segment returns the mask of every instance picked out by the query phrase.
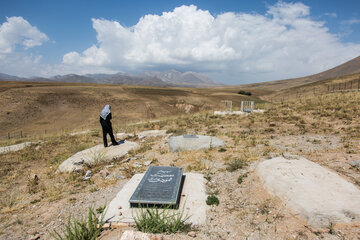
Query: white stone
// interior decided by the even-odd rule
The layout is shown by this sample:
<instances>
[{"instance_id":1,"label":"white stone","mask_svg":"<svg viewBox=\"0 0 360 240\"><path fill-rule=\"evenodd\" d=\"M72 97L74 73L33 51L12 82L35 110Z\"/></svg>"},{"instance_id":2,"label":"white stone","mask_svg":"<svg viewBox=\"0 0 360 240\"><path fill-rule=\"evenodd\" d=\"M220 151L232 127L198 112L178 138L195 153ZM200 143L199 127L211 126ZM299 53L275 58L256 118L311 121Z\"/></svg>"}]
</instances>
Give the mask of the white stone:
<instances>
[{"instance_id":1,"label":"white stone","mask_svg":"<svg viewBox=\"0 0 360 240\"><path fill-rule=\"evenodd\" d=\"M149 234L144 233L136 231L128 230L126 230L122 235L120 240L151 240Z\"/></svg>"},{"instance_id":2,"label":"white stone","mask_svg":"<svg viewBox=\"0 0 360 240\"><path fill-rule=\"evenodd\" d=\"M196 173L184 173L185 177L186 176L180 200L180 205L178 210L168 210L180 212L178 211L184 210L184 214L188 214L190 217L187 222L197 225L201 225L205 224L206 220L206 212L208 208L206 204L205 179L202 174ZM129 200L142 178L145 174L135 174L124 186L121 190L116 196L110 203L106 210L106 213L104 219L107 222L114 222L133 223L134 221L133 217L136 212L136 208L130 208ZM122 206L121 210L118 206ZM121 215L118 214L121 212Z\"/></svg>"},{"instance_id":3,"label":"white stone","mask_svg":"<svg viewBox=\"0 0 360 240\"><path fill-rule=\"evenodd\" d=\"M139 133L138 136L141 140L141 138L150 137L165 136L169 135L165 132L167 132L167 130L147 130L149 131L144 131Z\"/></svg>"},{"instance_id":4,"label":"white stone","mask_svg":"<svg viewBox=\"0 0 360 240\"><path fill-rule=\"evenodd\" d=\"M139 145L134 142L126 141L119 145L115 146L105 147L101 144L77 153L67 159L58 167L57 172L72 172L76 169L82 169L84 164L94 165L98 162L107 162L125 155L131 150L135 150L139 148Z\"/></svg>"},{"instance_id":5,"label":"white stone","mask_svg":"<svg viewBox=\"0 0 360 240\"><path fill-rule=\"evenodd\" d=\"M214 115L219 115L223 116L228 115L247 115L247 113L240 111L214 111Z\"/></svg>"},{"instance_id":6,"label":"white stone","mask_svg":"<svg viewBox=\"0 0 360 240\"><path fill-rule=\"evenodd\" d=\"M37 143L29 142L23 142L25 143L15 144L17 145L12 145L8 146L0 147L0 154L8 152L12 152L21 150L28 146L32 145L30 144L35 144Z\"/></svg>"},{"instance_id":7,"label":"white stone","mask_svg":"<svg viewBox=\"0 0 360 240\"><path fill-rule=\"evenodd\" d=\"M335 173L328 170L313 162L301 157L297 159L287 159L283 157L278 157L270 160L266 160L260 163L256 169L262 180L266 189L272 194L282 199L286 204L290 208L296 213L307 220L309 224L315 227L328 227L330 223L347 223L360 221L360 190L356 187Z\"/></svg>"},{"instance_id":8,"label":"white stone","mask_svg":"<svg viewBox=\"0 0 360 240\"><path fill-rule=\"evenodd\" d=\"M129 137L133 137L134 135L135 134L125 133L117 133L116 135L116 139L121 140L123 140Z\"/></svg>"},{"instance_id":9,"label":"white stone","mask_svg":"<svg viewBox=\"0 0 360 240\"><path fill-rule=\"evenodd\" d=\"M169 145L170 149L171 152L182 151L186 151L213 148L220 147L225 145L224 141L216 137L211 136L195 135L183 135L181 136L172 136L169 141Z\"/></svg>"}]
</instances>

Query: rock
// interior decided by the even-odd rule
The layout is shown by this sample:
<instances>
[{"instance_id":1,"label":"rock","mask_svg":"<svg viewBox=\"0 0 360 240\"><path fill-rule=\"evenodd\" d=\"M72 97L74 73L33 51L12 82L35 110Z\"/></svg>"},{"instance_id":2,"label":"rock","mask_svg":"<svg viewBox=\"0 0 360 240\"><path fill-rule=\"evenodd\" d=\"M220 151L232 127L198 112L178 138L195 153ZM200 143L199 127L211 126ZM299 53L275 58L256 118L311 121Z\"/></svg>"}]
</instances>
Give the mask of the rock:
<instances>
[{"instance_id":1,"label":"rock","mask_svg":"<svg viewBox=\"0 0 360 240\"><path fill-rule=\"evenodd\" d=\"M111 224L111 228L115 229L124 228L128 227L130 225L126 223L116 222L112 222Z\"/></svg>"},{"instance_id":2,"label":"rock","mask_svg":"<svg viewBox=\"0 0 360 240\"><path fill-rule=\"evenodd\" d=\"M82 169L85 164L91 165L95 165L99 162L108 162L114 159L120 158L125 155L131 150L135 150L139 148L139 145L134 142L126 141L119 145L115 146L111 146L106 148L101 144L77 153L72 156L64 161L57 169L57 173L64 172L72 172L76 169Z\"/></svg>"},{"instance_id":3,"label":"rock","mask_svg":"<svg viewBox=\"0 0 360 240\"><path fill-rule=\"evenodd\" d=\"M38 144L35 148L36 151L38 151L42 149L43 148L39 145Z\"/></svg>"},{"instance_id":4,"label":"rock","mask_svg":"<svg viewBox=\"0 0 360 240\"><path fill-rule=\"evenodd\" d=\"M137 162L134 162L133 165L133 167L138 168L136 167L141 167L143 165Z\"/></svg>"},{"instance_id":5,"label":"rock","mask_svg":"<svg viewBox=\"0 0 360 240\"><path fill-rule=\"evenodd\" d=\"M193 231L189 232L188 231L188 236L193 237L193 238L196 237L196 233Z\"/></svg>"},{"instance_id":6,"label":"rock","mask_svg":"<svg viewBox=\"0 0 360 240\"><path fill-rule=\"evenodd\" d=\"M163 240L164 239L163 236L159 235L151 235L150 238L150 240Z\"/></svg>"},{"instance_id":7,"label":"rock","mask_svg":"<svg viewBox=\"0 0 360 240\"><path fill-rule=\"evenodd\" d=\"M91 178L92 174L93 173L89 170L88 170L85 175L83 179L84 180L89 180Z\"/></svg>"},{"instance_id":8,"label":"rock","mask_svg":"<svg viewBox=\"0 0 360 240\"><path fill-rule=\"evenodd\" d=\"M169 134L165 133L168 131L166 130L151 130L147 131L144 131L139 133L138 135L139 139L145 138L148 137L166 136Z\"/></svg>"},{"instance_id":9,"label":"rock","mask_svg":"<svg viewBox=\"0 0 360 240\"><path fill-rule=\"evenodd\" d=\"M271 127L275 127L277 125L273 122L270 122L269 125Z\"/></svg>"},{"instance_id":10,"label":"rock","mask_svg":"<svg viewBox=\"0 0 360 240\"><path fill-rule=\"evenodd\" d=\"M32 236L28 239L31 240L39 240L41 238L39 234Z\"/></svg>"},{"instance_id":11,"label":"rock","mask_svg":"<svg viewBox=\"0 0 360 240\"><path fill-rule=\"evenodd\" d=\"M349 164L353 167L355 167L360 168L360 160L354 160L356 161L351 161Z\"/></svg>"},{"instance_id":12,"label":"rock","mask_svg":"<svg viewBox=\"0 0 360 240\"><path fill-rule=\"evenodd\" d=\"M33 142L23 142L25 143L15 144L17 145L12 145L8 146L0 147L0 154L8 152L18 151L24 149L26 147L31 145L32 144L36 144Z\"/></svg>"},{"instance_id":13,"label":"rock","mask_svg":"<svg viewBox=\"0 0 360 240\"><path fill-rule=\"evenodd\" d=\"M216 137L211 136L193 135L183 135L181 136L174 136L170 137L169 144L170 150L171 152L184 151L195 150L207 148L207 149L212 148L220 147L225 145L224 141Z\"/></svg>"},{"instance_id":14,"label":"rock","mask_svg":"<svg viewBox=\"0 0 360 240\"><path fill-rule=\"evenodd\" d=\"M160 130L160 126L159 125L155 125L154 128L154 130Z\"/></svg>"},{"instance_id":15,"label":"rock","mask_svg":"<svg viewBox=\"0 0 360 240\"><path fill-rule=\"evenodd\" d=\"M280 198L296 213L307 220L308 224L316 228L321 228L328 227L330 223L347 223L360 221L360 190L355 186L343 178L313 162L301 157L297 157L297 159L287 159L283 157L279 157L264 161L258 164L256 170L263 182L265 188L272 194Z\"/></svg>"},{"instance_id":16,"label":"rock","mask_svg":"<svg viewBox=\"0 0 360 240\"><path fill-rule=\"evenodd\" d=\"M122 235L120 240L151 240L149 235L145 233L133 231L132 230L128 230L126 231L125 231Z\"/></svg>"},{"instance_id":17,"label":"rock","mask_svg":"<svg viewBox=\"0 0 360 240\"><path fill-rule=\"evenodd\" d=\"M102 229L105 230L106 230L110 229L110 223L105 223L104 225L103 223Z\"/></svg>"},{"instance_id":18,"label":"rock","mask_svg":"<svg viewBox=\"0 0 360 240\"><path fill-rule=\"evenodd\" d=\"M100 176L104 178L108 176L109 174L110 176L110 172L106 169L104 169L100 171L99 174Z\"/></svg>"},{"instance_id":19,"label":"rock","mask_svg":"<svg viewBox=\"0 0 360 240\"><path fill-rule=\"evenodd\" d=\"M146 161L142 164L145 166L149 166L152 162L152 160L148 160L150 161Z\"/></svg>"}]
</instances>

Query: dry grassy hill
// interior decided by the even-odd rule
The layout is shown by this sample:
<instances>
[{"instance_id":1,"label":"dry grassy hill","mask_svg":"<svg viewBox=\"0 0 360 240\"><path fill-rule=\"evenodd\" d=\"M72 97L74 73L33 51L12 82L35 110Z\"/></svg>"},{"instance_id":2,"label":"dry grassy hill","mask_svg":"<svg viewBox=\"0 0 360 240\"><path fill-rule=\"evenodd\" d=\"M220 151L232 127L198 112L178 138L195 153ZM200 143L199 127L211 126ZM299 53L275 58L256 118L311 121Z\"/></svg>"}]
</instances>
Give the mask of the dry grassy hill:
<instances>
[{"instance_id":1,"label":"dry grassy hill","mask_svg":"<svg viewBox=\"0 0 360 240\"><path fill-rule=\"evenodd\" d=\"M0 82L0 138L5 137L10 133L18 133L22 130L24 135L28 134L32 135L47 132L57 132L65 130L80 130L84 128L99 127L98 119L99 113L105 104L110 104L112 108L114 126L120 125L125 122L155 119L187 113L192 113L202 110L209 110L220 109L224 107L220 100L232 100L234 107L239 107L242 99L257 99L252 97L248 97L237 94L238 88L209 88L203 89L144 87L73 83L47 83L25 82Z\"/></svg>"},{"instance_id":2,"label":"dry grassy hill","mask_svg":"<svg viewBox=\"0 0 360 240\"><path fill-rule=\"evenodd\" d=\"M316 82L327 79L331 79L336 78L347 75L355 74L360 72L360 56L359 56L345 63L326 71L316 74L309 76L298 78L282 80L266 82L253 84L240 85L239 87L250 90L255 90L274 91L278 91L299 86Z\"/></svg>"}]
</instances>

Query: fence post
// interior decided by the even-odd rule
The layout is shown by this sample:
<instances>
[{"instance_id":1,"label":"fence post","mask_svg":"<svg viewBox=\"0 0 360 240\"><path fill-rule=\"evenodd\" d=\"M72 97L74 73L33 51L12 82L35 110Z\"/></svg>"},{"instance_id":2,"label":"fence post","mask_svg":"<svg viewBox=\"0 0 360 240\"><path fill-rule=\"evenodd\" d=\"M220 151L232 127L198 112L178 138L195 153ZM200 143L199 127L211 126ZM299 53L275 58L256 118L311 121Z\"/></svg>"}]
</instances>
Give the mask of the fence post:
<instances>
[{"instance_id":1,"label":"fence post","mask_svg":"<svg viewBox=\"0 0 360 240\"><path fill-rule=\"evenodd\" d=\"M10 133L8 133L8 139L10 139Z\"/></svg>"},{"instance_id":2,"label":"fence post","mask_svg":"<svg viewBox=\"0 0 360 240\"><path fill-rule=\"evenodd\" d=\"M351 80L350 85L351 91L352 89L352 82Z\"/></svg>"},{"instance_id":3,"label":"fence post","mask_svg":"<svg viewBox=\"0 0 360 240\"><path fill-rule=\"evenodd\" d=\"M22 129L20 132L20 138L23 138Z\"/></svg>"}]
</instances>

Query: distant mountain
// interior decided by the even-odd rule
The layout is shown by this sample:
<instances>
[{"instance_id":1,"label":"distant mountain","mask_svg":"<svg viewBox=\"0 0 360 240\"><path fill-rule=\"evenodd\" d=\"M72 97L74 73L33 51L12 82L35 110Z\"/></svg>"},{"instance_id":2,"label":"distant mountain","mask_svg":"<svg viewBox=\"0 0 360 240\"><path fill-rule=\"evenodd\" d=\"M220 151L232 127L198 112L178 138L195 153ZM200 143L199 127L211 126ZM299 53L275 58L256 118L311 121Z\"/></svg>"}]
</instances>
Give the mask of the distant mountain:
<instances>
[{"instance_id":1,"label":"distant mountain","mask_svg":"<svg viewBox=\"0 0 360 240\"><path fill-rule=\"evenodd\" d=\"M266 82L251 84L240 85L242 88L251 90L252 89L259 89L273 91L277 91L290 88L299 86L327 79L339 77L347 75L356 73L360 73L360 56L355 58L338 66L323 72L309 76L291 79L281 80L276 81Z\"/></svg>"},{"instance_id":2,"label":"distant mountain","mask_svg":"<svg viewBox=\"0 0 360 240\"><path fill-rule=\"evenodd\" d=\"M127 85L147 86L168 87L206 87L219 86L222 84L219 84L207 77L198 73L192 72L188 72L182 73L175 70L172 70L164 72L145 72L137 76L124 73L108 74L93 74L79 75L75 74L59 75L48 78L38 77L30 78L26 79L8 75L4 74L0 74L0 80L24 81L59 82L90 83L110 84ZM1 76L5 76L2 79Z\"/></svg>"},{"instance_id":3,"label":"distant mountain","mask_svg":"<svg viewBox=\"0 0 360 240\"><path fill-rule=\"evenodd\" d=\"M7 80L14 81L24 79L20 77L19 77L6 74L0 73L0 79L3 80Z\"/></svg>"},{"instance_id":4,"label":"distant mountain","mask_svg":"<svg viewBox=\"0 0 360 240\"><path fill-rule=\"evenodd\" d=\"M189 87L205 87L220 86L222 85L203 75L195 72L188 72L182 73L178 71L174 70L170 70L168 71L162 72L148 71L143 73L144 78L145 77L155 77L160 79L165 82L180 86Z\"/></svg>"}]
</instances>

